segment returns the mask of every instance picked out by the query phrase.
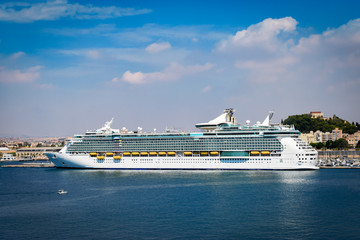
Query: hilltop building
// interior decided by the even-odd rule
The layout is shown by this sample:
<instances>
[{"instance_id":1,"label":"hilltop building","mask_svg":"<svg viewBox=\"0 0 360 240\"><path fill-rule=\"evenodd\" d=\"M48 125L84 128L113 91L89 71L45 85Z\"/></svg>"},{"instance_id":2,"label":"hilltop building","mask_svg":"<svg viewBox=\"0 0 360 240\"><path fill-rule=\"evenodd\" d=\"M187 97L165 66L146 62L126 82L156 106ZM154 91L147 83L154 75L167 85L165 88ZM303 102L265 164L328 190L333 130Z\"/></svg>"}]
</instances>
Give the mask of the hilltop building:
<instances>
[{"instance_id":1,"label":"hilltop building","mask_svg":"<svg viewBox=\"0 0 360 240\"><path fill-rule=\"evenodd\" d=\"M324 114L322 112L318 111L313 111L315 112L310 112L311 118L324 118Z\"/></svg>"},{"instance_id":2,"label":"hilltop building","mask_svg":"<svg viewBox=\"0 0 360 240\"><path fill-rule=\"evenodd\" d=\"M312 111L314 112L310 112L311 119L312 118L320 118L324 120L328 120L332 118L330 117L324 117L324 113L323 113L319 111Z\"/></svg>"}]
</instances>

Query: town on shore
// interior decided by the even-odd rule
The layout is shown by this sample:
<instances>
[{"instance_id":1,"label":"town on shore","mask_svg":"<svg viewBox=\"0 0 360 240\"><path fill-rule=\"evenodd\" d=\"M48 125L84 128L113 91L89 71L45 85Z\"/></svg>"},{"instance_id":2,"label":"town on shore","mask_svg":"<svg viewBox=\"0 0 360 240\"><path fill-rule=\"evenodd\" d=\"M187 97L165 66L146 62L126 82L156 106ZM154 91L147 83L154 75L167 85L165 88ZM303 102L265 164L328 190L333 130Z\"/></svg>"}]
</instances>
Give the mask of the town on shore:
<instances>
[{"instance_id":1,"label":"town on shore","mask_svg":"<svg viewBox=\"0 0 360 240\"><path fill-rule=\"evenodd\" d=\"M325 117L322 112L317 111L306 114L290 116L281 123L288 125L294 125L296 129L303 133L299 137L315 148L318 152L319 166L326 168L337 167L360 168L360 125L356 122L351 124L345 120L339 118L335 115L332 117ZM26 166L38 166L31 163L39 161L43 167L45 162L49 162L47 158L44 154L46 152L57 152L65 145L66 137L52 138L14 138L8 137L6 138L0 138L0 158L1 162L28 162Z\"/></svg>"}]
</instances>

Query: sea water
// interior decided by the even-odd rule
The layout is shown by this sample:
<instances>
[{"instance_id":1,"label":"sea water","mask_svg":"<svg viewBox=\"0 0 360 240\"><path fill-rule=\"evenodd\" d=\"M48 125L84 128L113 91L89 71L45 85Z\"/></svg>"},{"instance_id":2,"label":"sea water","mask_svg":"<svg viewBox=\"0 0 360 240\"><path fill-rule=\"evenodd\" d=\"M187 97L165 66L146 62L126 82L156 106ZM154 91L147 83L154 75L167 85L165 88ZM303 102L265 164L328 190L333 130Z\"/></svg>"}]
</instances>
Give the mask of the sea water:
<instances>
[{"instance_id":1,"label":"sea water","mask_svg":"<svg viewBox=\"0 0 360 240\"><path fill-rule=\"evenodd\" d=\"M132 171L100 170L72 170L49 168L0 168L0 239L360 239L360 169L323 169L316 171ZM57 193L60 188L69 192L61 195Z\"/></svg>"}]
</instances>

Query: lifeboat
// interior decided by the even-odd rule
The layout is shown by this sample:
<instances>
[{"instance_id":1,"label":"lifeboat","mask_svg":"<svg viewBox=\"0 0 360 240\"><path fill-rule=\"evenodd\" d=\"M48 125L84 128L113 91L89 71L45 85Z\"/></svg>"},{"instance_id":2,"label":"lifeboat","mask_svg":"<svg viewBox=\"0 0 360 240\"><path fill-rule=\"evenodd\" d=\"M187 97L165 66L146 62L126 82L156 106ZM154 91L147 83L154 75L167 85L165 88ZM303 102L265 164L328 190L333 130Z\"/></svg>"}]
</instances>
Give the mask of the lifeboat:
<instances>
[{"instance_id":1,"label":"lifeboat","mask_svg":"<svg viewBox=\"0 0 360 240\"><path fill-rule=\"evenodd\" d=\"M250 151L251 155L259 155L260 152L258 151L251 151L251 153Z\"/></svg>"},{"instance_id":2,"label":"lifeboat","mask_svg":"<svg viewBox=\"0 0 360 240\"><path fill-rule=\"evenodd\" d=\"M193 152L184 152L184 155L188 156L193 154L191 153Z\"/></svg>"},{"instance_id":3,"label":"lifeboat","mask_svg":"<svg viewBox=\"0 0 360 240\"><path fill-rule=\"evenodd\" d=\"M150 152L150 154L149 152L150 156L156 156L157 154L157 152Z\"/></svg>"},{"instance_id":4,"label":"lifeboat","mask_svg":"<svg viewBox=\"0 0 360 240\"><path fill-rule=\"evenodd\" d=\"M115 155L111 152L107 152L106 155L108 156L112 156Z\"/></svg>"},{"instance_id":5,"label":"lifeboat","mask_svg":"<svg viewBox=\"0 0 360 240\"><path fill-rule=\"evenodd\" d=\"M130 156L132 154L129 152L125 152L124 151L123 156Z\"/></svg>"},{"instance_id":6,"label":"lifeboat","mask_svg":"<svg viewBox=\"0 0 360 240\"><path fill-rule=\"evenodd\" d=\"M121 156L114 156L113 158L117 160L121 159Z\"/></svg>"},{"instance_id":7,"label":"lifeboat","mask_svg":"<svg viewBox=\"0 0 360 240\"><path fill-rule=\"evenodd\" d=\"M148 156L148 152L141 152L141 156Z\"/></svg>"},{"instance_id":8,"label":"lifeboat","mask_svg":"<svg viewBox=\"0 0 360 240\"><path fill-rule=\"evenodd\" d=\"M97 156L97 159L101 160L105 159L105 156Z\"/></svg>"},{"instance_id":9,"label":"lifeboat","mask_svg":"<svg viewBox=\"0 0 360 240\"><path fill-rule=\"evenodd\" d=\"M90 152L90 156L97 156L97 153L95 152Z\"/></svg>"},{"instance_id":10,"label":"lifeboat","mask_svg":"<svg viewBox=\"0 0 360 240\"><path fill-rule=\"evenodd\" d=\"M212 151L211 150L210 155L218 155L220 153L217 151Z\"/></svg>"},{"instance_id":11,"label":"lifeboat","mask_svg":"<svg viewBox=\"0 0 360 240\"><path fill-rule=\"evenodd\" d=\"M159 154L158 152L159 156L165 156L166 154L166 152L159 152Z\"/></svg>"},{"instance_id":12,"label":"lifeboat","mask_svg":"<svg viewBox=\"0 0 360 240\"><path fill-rule=\"evenodd\" d=\"M132 156L139 156L139 152L132 152Z\"/></svg>"},{"instance_id":13,"label":"lifeboat","mask_svg":"<svg viewBox=\"0 0 360 240\"><path fill-rule=\"evenodd\" d=\"M261 155L270 155L270 151L261 151Z\"/></svg>"},{"instance_id":14,"label":"lifeboat","mask_svg":"<svg viewBox=\"0 0 360 240\"><path fill-rule=\"evenodd\" d=\"M199 153L201 154L200 155L204 156L209 154L208 153L208 152L203 151Z\"/></svg>"},{"instance_id":15,"label":"lifeboat","mask_svg":"<svg viewBox=\"0 0 360 240\"><path fill-rule=\"evenodd\" d=\"M173 152L168 152L168 154L167 152L168 156L173 156L177 153Z\"/></svg>"}]
</instances>

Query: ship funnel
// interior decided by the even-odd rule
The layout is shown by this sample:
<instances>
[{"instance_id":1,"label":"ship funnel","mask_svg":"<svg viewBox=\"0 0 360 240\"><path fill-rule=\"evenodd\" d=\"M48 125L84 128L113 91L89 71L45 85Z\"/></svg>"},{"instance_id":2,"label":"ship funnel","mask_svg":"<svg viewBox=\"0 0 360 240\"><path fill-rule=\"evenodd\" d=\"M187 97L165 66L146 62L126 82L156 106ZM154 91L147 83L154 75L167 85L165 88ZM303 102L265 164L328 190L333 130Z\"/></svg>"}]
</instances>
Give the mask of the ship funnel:
<instances>
[{"instance_id":1,"label":"ship funnel","mask_svg":"<svg viewBox=\"0 0 360 240\"><path fill-rule=\"evenodd\" d=\"M270 121L272 118L274 114L274 111L269 111L269 114L268 115L265 119L261 125L262 126L270 126Z\"/></svg>"},{"instance_id":2,"label":"ship funnel","mask_svg":"<svg viewBox=\"0 0 360 240\"><path fill-rule=\"evenodd\" d=\"M235 124L236 122L235 116L234 118L233 115L235 111L233 108L227 108L229 109L225 109L223 114L222 114L216 118L206 123L199 123L195 125L198 128L202 129L207 130L207 131L216 129L216 128L222 124L228 124L232 123Z\"/></svg>"},{"instance_id":3,"label":"ship funnel","mask_svg":"<svg viewBox=\"0 0 360 240\"><path fill-rule=\"evenodd\" d=\"M105 122L104 126L101 128L96 130L97 133L106 133L119 132L119 130L117 129L111 129L111 125L113 122L114 118L113 118L109 121Z\"/></svg>"}]
</instances>

